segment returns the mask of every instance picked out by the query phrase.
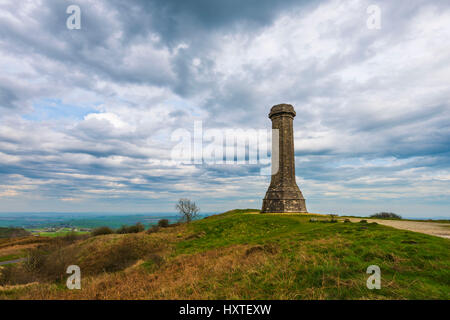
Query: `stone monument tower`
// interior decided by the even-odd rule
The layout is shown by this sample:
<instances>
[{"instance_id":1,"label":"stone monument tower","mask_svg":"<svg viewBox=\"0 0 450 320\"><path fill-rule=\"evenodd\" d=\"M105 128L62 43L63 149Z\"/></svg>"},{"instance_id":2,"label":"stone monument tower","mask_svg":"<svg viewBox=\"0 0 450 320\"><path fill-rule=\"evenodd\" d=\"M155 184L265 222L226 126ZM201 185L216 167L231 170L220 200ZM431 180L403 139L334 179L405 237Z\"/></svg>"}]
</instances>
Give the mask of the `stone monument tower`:
<instances>
[{"instance_id":1,"label":"stone monument tower","mask_svg":"<svg viewBox=\"0 0 450 320\"><path fill-rule=\"evenodd\" d=\"M293 212L306 213L307 211L304 198L296 183L295 176L294 141L293 132L293 118L297 115L292 105L288 104L280 104L272 107L269 116L272 122L272 130L279 129L279 156L274 158L274 151L272 151L272 167L279 170L271 176L271 182L264 198L261 213L284 213ZM279 160L278 166L273 162Z\"/></svg>"}]
</instances>

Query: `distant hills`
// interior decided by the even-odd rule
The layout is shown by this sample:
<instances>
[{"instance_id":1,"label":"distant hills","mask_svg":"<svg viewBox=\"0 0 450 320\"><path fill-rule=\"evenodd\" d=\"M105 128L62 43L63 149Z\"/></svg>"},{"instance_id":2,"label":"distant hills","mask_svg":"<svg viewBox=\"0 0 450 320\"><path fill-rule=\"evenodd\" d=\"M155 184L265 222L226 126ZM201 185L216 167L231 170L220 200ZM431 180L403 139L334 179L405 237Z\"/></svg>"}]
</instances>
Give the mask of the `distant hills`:
<instances>
[{"instance_id":1,"label":"distant hills","mask_svg":"<svg viewBox=\"0 0 450 320\"><path fill-rule=\"evenodd\" d=\"M167 219L171 222L175 222L181 217L175 213L167 214L90 214L82 213L78 214L56 213L0 213L0 227L17 227L29 229L52 227L65 227L88 228L94 228L102 226L107 226L111 228L118 228L124 225L131 225L139 222L143 224L147 227L154 225L161 219ZM210 214L204 214L200 217L208 216Z\"/></svg>"}]
</instances>

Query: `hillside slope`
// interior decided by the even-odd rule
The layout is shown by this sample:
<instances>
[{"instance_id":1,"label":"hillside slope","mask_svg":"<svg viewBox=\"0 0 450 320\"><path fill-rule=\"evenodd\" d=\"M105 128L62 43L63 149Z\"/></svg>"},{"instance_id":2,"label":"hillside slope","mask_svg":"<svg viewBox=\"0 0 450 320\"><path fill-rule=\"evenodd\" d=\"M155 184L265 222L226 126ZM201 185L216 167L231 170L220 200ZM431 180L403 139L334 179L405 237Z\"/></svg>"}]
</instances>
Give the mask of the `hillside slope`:
<instances>
[{"instance_id":1,"label":"hillside slope","mask_svg":"<svg viewBox=\"0 0 450 320\"><path fill-rule=\"evenodd\" d=\"M20 283L39 282L28 286L10 286L0 289L0 298L7 299L23 298L28 299L450 299L450 240L393 228L373 223L310 222L311 215L261 215L242 210L236 210L222 214L213 216L185 225L164 229L150 234L110 235L93 237L70 244L50 253L53 261L61 261L54 266L54 273L40 271ZM65 267L70 264L80 265L82 273L82 290L68 290L65 286ZM369 290L366 286L368 265L378 265L381 269L381 290ZM3 276L3 285L15 285L13 276L23 268L17 266L5 272L10 278ZM314 216L314 221L324 219Z\"/></svg>"},{"instance_id":2,"label":"hillside slope","mask_svg":"<svg viewBox=\"0 0 450 320\"><path fill-rule=\"evenodd\" d=\"M12 238L29 236L32 234L31 233L22 228L12 228L0 227L0 238Z\"/></svg>"}]
</instances>

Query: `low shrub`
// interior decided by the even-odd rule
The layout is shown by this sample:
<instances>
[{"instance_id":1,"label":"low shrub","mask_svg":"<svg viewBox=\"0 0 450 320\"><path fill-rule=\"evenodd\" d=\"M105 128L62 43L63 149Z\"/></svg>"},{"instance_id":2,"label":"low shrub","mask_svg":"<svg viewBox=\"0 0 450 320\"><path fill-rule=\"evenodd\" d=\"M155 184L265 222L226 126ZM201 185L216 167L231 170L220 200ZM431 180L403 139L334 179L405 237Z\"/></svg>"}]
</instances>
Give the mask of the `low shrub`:
<instances>
[{"instance_id":1,"label":"low shrub","mask_svg":"<svg viewBox=\"0 0 450 320\"><path fill-rule=\"evenodd\" d=\"M403 218L399 215L391 212L380 212L372 215L369 217L377 218L394 219L401 219Z\"/></svg>"},{"instance_id":2,"label":"low shrub","mask_svg":"<svg viewBox=\"0 0 450 320\"><path fill-rule=\"evenodd\" d=\"M337 223L338 221L337 219L331 218L330 220L326 219L316 219L312 218L308 221L310 222L317 223L315 222L322 223Z\"/></svg>"},{"instance_id":3,"label":"low shrub","mask_svg":"<svg viewBox=\"0 0 450 320\"><path fill-rule=\"evenodd\" d=\"M158 225L153 225L155 226L152 226L145 232L149 234L157 232L161 229L160 228Z\"/></svg>"},{"instance_id":4,"label":"low shrub","mask_svg":"<svg viewBox=\"0 0 450 320\"><path fill-rule=\"evenodd\" d=\"M29 249L26 254L25 261L23 262L23 266L27 271L31 273L38 272L41 270L44 265L45 261L45 258L42 252L38 249Z\"/></svg>"},{"instance_id":5,"label":"low shrub","mask_svg":"<svg viewBox=\"0 0 450 320\"><path fill-rule=\"evenodd\" d=\"M336 220L337 215L333 214L331 214L329 215L331 219L330 220L331 223L333 223L337 222L337 218Z\"/></svg>"},{"instance_id":6,"label":"low shrub","mask_svg":"<svg viewBox=\"0 0 450 320\"><path fill-rule=\"evenodd\" d=\"M167 219L162 219L158 221L158 226L164 228L168 227L169 225L169 220Z\"/></svg>"},{"instance_id":7,"label":"low shrub","mask_svg":"<svg viewBox=\"0 0 450 320\"><path fill-rule=\"evenodd\" d=\"M0 284L23 284L36 281L63 281L66 277L66 270L69 265L73 264L77 264L75 260L75 249L72 245L64 246L64 242L60 241L56 241L50 245L43 248L37 248L28 250L27 254L23 263L11 265L2 272L0 278Z\"/></svg>"},{"instance_id":8,"label":"low shrub","mask_svg":"<svg viewBox=\"0 0 450 320\"><path fill-rule=\"evenodd\" d=\"M169 223L168 227L174 227L184 224L181 222L178 222L170 224Z\"/></svg>"},{"instance_id":9,"label":"low shrub","mask_svg":"<svg viewBox=\"0 0 450 320\"><path fill-rule=\"evenodd\" d=\"M0 238L11 238L22 237L26 237L31 235L31 233L22 228L10 228L0 227Z\"/></svg>"},{"instance_id":10,"label":"low shrub","mask_svg":"<svg viewBox=\"0 0 450 320\"><path fill-rule=\"evenodd\" d=\"M104 226L96 228L91 231L91 235L94 236L105 235L114 233L114 231L110 228L106 226Z\"/></svg>"},{"instance_id":11,"label":"low shrub","mask_svg":"<svg viewBox=\"0 0 450 320\"><path fill-rule=\"evenodd\" d=\"M138 222L134 225L130 226L127 226L125 225L118 229L117 229L116 233L119 234L138 233L144 231L145 229L144 225Z\"/></svg>"},{"instance_id":12,"label":"low shrub","mask_svg":"<svg viewBox=\"0 0 450 320\"><path fill-rule=\"evenodd\" d=\"M30 283L36 281L36 278L33 273L29 272L23 268L23 264L16 264L12 265L0 266L0 286L9 285L21 284L25 284Z\"/></svg>"},{"instance_id":13,"label":"low shrub","mask_svg":"<svg viewBox=\"0 0 450 320\"><path fill-rule=\"evenodd\" d=\"M152 254L158 253L165 244L157 241L153 242L146 237L143 237L136 234L129 234L120 238L112 244L98 249L92 248L92 252L86 253L83 256L83 260L79 261L79 265L82 271L87 275L98 274L104 272L114 272L122 270L132 265L139 259L144 259Z\"/></svg>"},{"instance_id":14,"label":"low shrub","mask_svg":"<svg viewBox=\"0 0 450 320\"><path fill-rule=\"evenodd\" d=\"M139 259L151 257L156 265L161 265L161 258L153 256L159 253L166 244L160 241L154 241L144 236L137 234L128 234L116 238L112 241L97 240L93 237L81 246L77 243L69 243L60 239L52 239L52 241L38 248L28 250L25 262L8 266L0 267L0 285L10 284L8 285L23 284L37 281L40 282L52 282L63 283L67 277L66 270L69 265L79 265L84 275L93 275L105 272L113 272L122 270L130 266ZM141 230L140 226L131 230Z\"/></svg>"},{"instance_id":15,"label":"low shrub","mask_svg":"<svg viewBox=\"0 0 450 320\"><path fill-rule=\"evenodd\" d=\"M66 246L60 246L55 248L48 254L44 254L44 262L42 267L39 271L39 279L46 281L64 281L67 276L66 271L68 266L73 265L78 265L79 263L77 257L78 250L76 246L72 245L68 245Z\"/></svg>"}]
</instances>

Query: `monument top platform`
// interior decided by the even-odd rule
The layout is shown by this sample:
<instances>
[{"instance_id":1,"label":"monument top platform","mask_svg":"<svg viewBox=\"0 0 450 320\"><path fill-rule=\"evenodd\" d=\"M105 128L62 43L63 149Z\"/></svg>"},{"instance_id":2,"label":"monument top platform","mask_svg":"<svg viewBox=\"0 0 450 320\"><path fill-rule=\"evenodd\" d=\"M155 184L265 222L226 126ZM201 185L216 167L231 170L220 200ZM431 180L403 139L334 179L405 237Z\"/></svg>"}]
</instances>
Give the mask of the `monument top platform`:
<instances>
[{"instance_id":1,"label":"monument top platform","mask_svg":"<svg viewBox=\"0 0 450 320\"><path fill-rule=\"evenodd\" d=\"M281 114L289 114L293 117L297 116L293 106L289 104L279 104L272 107L271 110L269 114L269 118L271 118L276 115Z\"/></svg>"}]
</instances>

